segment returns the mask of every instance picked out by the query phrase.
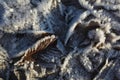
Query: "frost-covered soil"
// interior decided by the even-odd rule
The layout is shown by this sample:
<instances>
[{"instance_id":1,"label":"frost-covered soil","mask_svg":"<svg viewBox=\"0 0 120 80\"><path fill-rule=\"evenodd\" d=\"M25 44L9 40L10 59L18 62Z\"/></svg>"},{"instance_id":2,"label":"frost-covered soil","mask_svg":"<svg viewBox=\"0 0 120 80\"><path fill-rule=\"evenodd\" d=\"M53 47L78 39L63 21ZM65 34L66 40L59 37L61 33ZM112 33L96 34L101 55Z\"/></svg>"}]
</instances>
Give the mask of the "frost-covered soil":
<instances>
[{"instance_id":1,"label":"frost-covered soil","mask_svg":"<svg viewBox=\"0 0 120 80\"><path fill-rule=\"evenodd\" d=\"M120 0L0 0L0 80L120 80Z\"/></svg>"}]
</instances>

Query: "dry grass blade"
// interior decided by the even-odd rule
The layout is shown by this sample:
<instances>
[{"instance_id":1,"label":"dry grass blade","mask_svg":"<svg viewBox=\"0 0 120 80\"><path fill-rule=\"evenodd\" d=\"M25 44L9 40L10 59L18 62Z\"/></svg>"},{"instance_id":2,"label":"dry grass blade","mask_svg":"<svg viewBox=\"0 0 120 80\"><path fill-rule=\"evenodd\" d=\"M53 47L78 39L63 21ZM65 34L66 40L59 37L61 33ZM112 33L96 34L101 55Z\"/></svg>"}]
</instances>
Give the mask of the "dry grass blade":
<instances>
[{"instance_id":1,"label":"dry grass blade","mask_svg":"<svg viewBox=\"0 0 120 80\"><path fill-rule=\"evenodd\" d=\"M118 50L120 50L120 45L115 45L114 44L113 49Z\"/></svg>"},{"instance_id":2,"label":"dry grass blade","mask_svg":"<svg viewBox=\"0 0 120 80\"><path fill-rule=\"evenodd\" d=\"M49 32L50 31L36 31L28 30L26 31L19 31L15 33L18 34L25 34L29 36L35 36L37 38L44 37L42 36L47 36L53 33Z\"/></svg>"},{"instance_id":3,"label":"dry grass blade","mask_svg":"<svg viewBox=\"0 0 120 80\"><path fill-rule=\"evenodd\" d=\"M26 50L20 53L25 55L21 58L22 59L18 61L15 65L17 65L24 62L26 60L30 61L34 59L31 58L31 56L39 51L44 50L46 48L57 39L56 38L54 35L50 35L52 36L47 36L39 40L32 46Z\"/></svg>"}]
</instances>

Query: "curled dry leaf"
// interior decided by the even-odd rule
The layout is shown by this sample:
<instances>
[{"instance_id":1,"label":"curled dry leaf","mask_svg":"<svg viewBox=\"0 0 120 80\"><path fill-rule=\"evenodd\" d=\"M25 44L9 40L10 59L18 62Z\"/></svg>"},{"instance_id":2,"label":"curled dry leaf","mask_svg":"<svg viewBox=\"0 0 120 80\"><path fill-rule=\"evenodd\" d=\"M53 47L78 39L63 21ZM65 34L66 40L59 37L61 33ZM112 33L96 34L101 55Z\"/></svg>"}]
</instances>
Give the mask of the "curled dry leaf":
<instances>
[{"instance_id":1,"label":"curled dry leaf","mask_svg":"<svg viewBox=\"0 0 120 80\"><path fill-rule=\"evenodd\" d=\"M89 34L88 32L90 32L91 30L95 30L96 28L100 28L101 25L99 24L99 20L96 20L96 19L91 20L89 22L84 22L83 24L82 22L79 21L85 19L87 17L87 15L85 16L85 13L81 14L82 17L78 19L78 21L75 22L75 23L71 23L76 25L72 25L72 26L71 25L66 35L66 38L65 38L65 45L69 44L70 39L71 40L71 43L75 44L75 43L73 43L75 41L76 42L75 38L73 38L73 40L72 39L73 36L75 36L75 37L80 36L78 38L80 37L81 39L79 41L82 40L81 36L82 37L82 35L84 35L84 38L87 37L87 34ZM94 35L96 33L97 34L99 32L95 31ZM79 32L76 34L77 31ZM76 43L79 44L79 42ZM84 16L84 18L82 18ZM92 36L95 37L95 36ZM80 31L80 30L82 30ZM99 30L99 31L101 31ZM79 33L79 35L78 34ZM97 35L96 36L97 37ZM84 39L83 40L84 41ZM87 13L86 13L87 14ZM90 35L91 35L91 34ZM77 39L78 40L78 39Z\"/></svg>"},{"instance_id":2,"label":"curled dry leaf","mask_svg":"<svg viewBox=\"0 0 120 80\"><path fill-rule=\"evenodd\" d=\"M26 50L21 52L21 54L25 54L24 55L15 65L18 65L22 63L27 60L28 61L32 61L33 59L31 57L32 55L38 52L43 50L48 47L51 43L53 43L56 39L55 35L50 35L48 36L47 36L43 38L42 38L39 40L32 46Z\"/></svg>"},{"instance_id":3,"label":"curled dry leaf","mask_svg":"<svg viewBox=\"0 0 120 80\"><path fill-rule=\"evenodd\" d=\"M73 34L76 27L79 23L82 23L80 22L86 18L86 17L90 15L90 12L88 11L86 11L81 14L77 15L69 25L70 28L69 29L66 35L65 42L66 45L68 41L72 34Z\"/></svg>"}]
</instances>

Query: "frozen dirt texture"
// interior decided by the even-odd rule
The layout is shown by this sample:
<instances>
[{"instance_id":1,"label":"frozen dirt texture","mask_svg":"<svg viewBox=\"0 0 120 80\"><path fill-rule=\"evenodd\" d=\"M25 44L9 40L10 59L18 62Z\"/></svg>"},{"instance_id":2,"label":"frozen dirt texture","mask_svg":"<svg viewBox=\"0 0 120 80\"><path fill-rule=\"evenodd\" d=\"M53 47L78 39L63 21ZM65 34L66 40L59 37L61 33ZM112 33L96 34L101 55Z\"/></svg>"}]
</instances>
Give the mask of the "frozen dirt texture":
<instances>
[{"instance_id":1,"label":"frozen dirt texture","mask_svg":"<svg viewBox=\"0 0 120 80\"><path fill-rule=\"evenodd\" d=\"M0 80L120 80L120 0L0 0Z\"/></svg>"}]
</instances>

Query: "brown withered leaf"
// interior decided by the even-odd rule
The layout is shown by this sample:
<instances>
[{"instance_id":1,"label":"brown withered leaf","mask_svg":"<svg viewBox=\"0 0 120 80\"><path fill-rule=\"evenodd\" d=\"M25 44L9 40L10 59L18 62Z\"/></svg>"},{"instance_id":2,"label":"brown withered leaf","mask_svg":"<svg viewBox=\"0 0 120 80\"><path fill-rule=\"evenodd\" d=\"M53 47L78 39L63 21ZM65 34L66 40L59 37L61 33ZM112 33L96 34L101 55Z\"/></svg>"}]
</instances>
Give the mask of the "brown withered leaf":
<instances>
[{"instance_id":1,"label":"brown withered leaf","mask_svg":"<svg viewBox=\"0 0 120 80\"><path fill-rule=\"evenodd\" d=\"M55 35L50 35L46 36L37 41L34 45L30 47L26 50L21 53L24 53L24 56L16 63L14 64L17 65L22 65L20 64L24 63L24 61L33 61L32 55L38 52L43 50L48 47L48 46L54 42L55 42L56 38Z\"/></svg>"}]
</instances>

